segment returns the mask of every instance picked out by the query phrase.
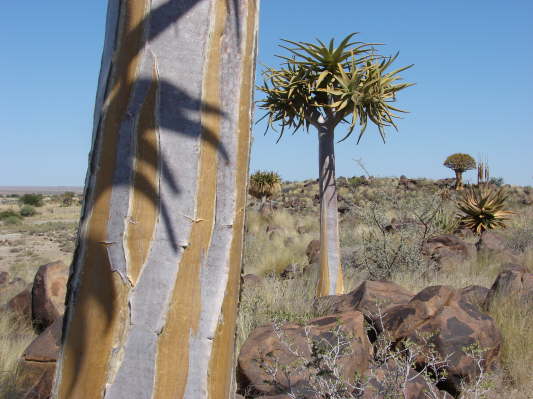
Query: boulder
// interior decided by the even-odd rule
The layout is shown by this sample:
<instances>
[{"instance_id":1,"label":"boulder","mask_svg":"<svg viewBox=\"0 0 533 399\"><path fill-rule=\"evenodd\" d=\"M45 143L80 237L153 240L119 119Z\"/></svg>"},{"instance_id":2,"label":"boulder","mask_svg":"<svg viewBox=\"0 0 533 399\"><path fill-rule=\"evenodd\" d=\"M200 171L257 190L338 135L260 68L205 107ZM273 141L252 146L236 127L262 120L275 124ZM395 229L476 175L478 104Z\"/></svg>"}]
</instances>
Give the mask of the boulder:
<instances>
[{"instance_id":1,"label":"boulder","mask_svg":"<svg viewBox=\"0 0 533 399\"><path fill-rule=\"evenodd\" d=\"M486 296L483 307L489 309L494 300L500 297L504 297L515 300L520 303L533 306L533 273L531 273L523 266L515 264L507 264L503 266L503 270L497 277L491 288Z\"/></svg>"},{"instance_id":2,"label":"boulder","mask_svg":"<svg viewBox=\"0 0 533 399\"><path fill-rule=\"evenodd\" d=\"M24 399L47 399L51 398L51 391L53 383L55 371L55 362L46 362L20 361L17 378L17 398Z\"/></svg>"},{"instance_id":3,"label":"boulder","mask_svg":"<svg viewBox=\"0 0 533 399\"><path fill-rule=\"evenodd\" d=\"M243 288L255 288L263 284L264 279L262 277L252 274L247 274L242 277L242 280Z\"/></svg>"},{"instance_id":4,"label":"boulder","mask_svg":"<svg viewBox=\"0 0 533 399\"><path fill-rule=\"evenodd\" d=\"M27 286L26 288L6 303L5 309L15 314L28 320L31 320L31 286Z\"/></svg>"},{"instance_id":5,"label":"boulder","mask_svg":"<svg viewBox=\"0 0 533 399\"><path fill-rule=\"evenodd\" d=\"M391 397L391 394L403 393L402 399L425 399L429 398L452 399L451 395L444 391L440 391L430 380L426 380L413 369L408 369L407 383L405 383L405 370L390 360L389 362L373 370L372 375L368 380L367 384L364 388L364 392L361 396L357 396L363 399L387 399Z\"/></svg>"},{"instance_id":6,"label":"boulder","mask_svg":"<svg viewBox=\"0 0 533 399\"><path fill-rule=\"evenodd\" d=\"M508 261L513 262L518 262L518 258L516 254L510 249L505 244L506 240L504 236L499 233L493 231L487 230L481 234L479 239L475 244L477 251L491 257L496 256L500 258L504 258Z\"/></svg>"},{"instance_id":7,"label":"boulder","mask_svg":"<svg viewBox=\"0 0 533 399\"><path fill-rule=\"evenodd\" d=\"M459 294L465 301L470 303L475 306L480 310L483 309L483 305L486 299L489 289L485 287L477 285L470 285L460 290Z\"/></svg>"},{"instance_id":8,"label":"boulder","mask_svg":"<svg viewBox=\"0 0 533 399\"><path fill-rule=\"evenodd\" d=\"M28 399L45 399L50 398L56 364L58 358L62 331L62 317L60 317L32 342L24 352L21 360L19 364L17 383L21 398Z\"/></svg>"},{"instance_id":9,"label":"boulder","mask_svg":"<svg viewBox=\"0 0 533 399\"><path fill-rule=\"evenodd\" d=\"M32 318L34 326L37 331L42 331L52 324L57 318L63 315L65 307L64 303L69 272L69 268L61 261L58 261L40 266L35 276L32 291Z\"/></svg>"},{"instance_id":10,"label":"boulder","mask_svg":"<svg viewBox=\"0 0 533 399\"><path fill-rule=\"evenodd\" d=\"M338 315L318 318L311 321L305 326L290 324L279 326L269 325L255 329L242 346L238 359L237 377L240 393L249 392L254 396L287 394L291 392L306 397L311 397L312 390L309 384L310 376L318 370L313 365L320 361L320 348L337 346L341 353L336 361L342 378L353 380L355 373L362 374L366 372L372 353L372 348L366 334L363 314L353 311ZM337 345L339 337L343 344Z\"/></svg>"},{"instance_id":11,"label":"boulder","mask_svg":"<svg viewBox=\"0 0 533 399\"><path fill-rule=\"evenodd\" d=\"M395 283L388 281L375 281L365 280L357 288L348 294L333 296L328 296L316 298L313 304L314 311L320 314L336 314L355 310L363 313L367 320L371 322L379 330L380 318L388 312L388 310L397 305L409 303L414 294Z\"/></svg>"},{"instance_id":12,"label":"boulder","mask_svg":"<svg viewBox=\"0 0 533 399\"><path fill-rule=\"evenodd\" d=\"M463 299L459 291L447 286L433 286L426 288L420 292L405 305L399 305L389 310L383 321L384 327L394 344L398 344L407 339L420 344L426 351L431 345L442 359L447 359L447 377L442 386L445 390L454 395L458 394L462 378L468 380L478 375L479 371L475 361L468 353L470 348L474 346L478 347L486 368L492 368L497 365L502 340L501 335L495 323L491 317L481 312L473 305ZM422 354L417 362L424 362L426 358Z\"/></svg>"},{"instance_id":13,"label":"boulder","mask_svg":"<svg viewBox=\"0 0 533 399\"><path fill-rule=\"evenodd\" d=\"M5 271L0 271L0 286L6 285L9 279L9 273Z\"/></svg>"},{"instance_id":14,"label":"boulder","mask_svg":"<svg viewBox=\"0 0 533 399\"><path fill-rule=\"evenodd\" d=\"M438 262L441 266L448 262L452 262L463 261L476 255L476 250L474 245L466 242L455 236L450 234L445 234L428 239L424 246L424 252L433 259Z\"/></svg>"},{"instance_id":15,"label":"boulder","mask_svg":"<svg viewBox=\"0 0 533 399\"><path fill-rule=\"evenodd\" d=\"M306 249L306 254L309 261L309 264L318 263L320 262L320 241L318 240L314 240L310 241Z\"/></svg>"},{"instance_id":16,"label":"boulder","mask_svg":"<svg viewBox=\"0 0 533 399\"><path fill-rule=\"evenodd\" d=\"M296 263L291 263L280 273L280 277L284 279L293 279L302 275L304 269L300 264Z\"/></svg>"},{"instance_id":17,"label":"boulder","mask_svg":"<svg viewBox=\"0 0 533 399\"><path fill-rule=\"evenodd\" d=\"M26 349L23 354L23 358L25 361L46 362L56 362L58 357L61 341L63 317L59 317L33 341Z\"/></svg>"}]
</instances>

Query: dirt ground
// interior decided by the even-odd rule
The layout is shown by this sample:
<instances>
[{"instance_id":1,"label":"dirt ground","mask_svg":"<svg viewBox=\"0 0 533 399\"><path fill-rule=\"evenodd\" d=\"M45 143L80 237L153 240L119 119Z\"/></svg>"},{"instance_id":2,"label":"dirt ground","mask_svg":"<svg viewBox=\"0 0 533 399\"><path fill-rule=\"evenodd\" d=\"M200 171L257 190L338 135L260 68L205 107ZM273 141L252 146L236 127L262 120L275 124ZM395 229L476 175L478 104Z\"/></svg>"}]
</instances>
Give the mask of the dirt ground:
<instances>
[{"instance_id":1,"label":"dirt ground","mask_svg":"<svg viewBox=\"0 0 533 399\"><path fill-rule=\"evenodd\" d=\"M72 206L64 206L54 197L45 197L44 206L35 208L37 212L34 216L25 217L17 224L0 223L0 272L9 272L8 280L14 283L6 287L11 289L2 290L2 297L9 296L22 287L32 282L35 273L39 266L54 261L61 260L67 264L71 261L75 243L80 211L80 206L77 200ZM19 211L20 207L16 200L9 198L0 198L0 212L8 210Z\"/></svg>"}]
</instances>

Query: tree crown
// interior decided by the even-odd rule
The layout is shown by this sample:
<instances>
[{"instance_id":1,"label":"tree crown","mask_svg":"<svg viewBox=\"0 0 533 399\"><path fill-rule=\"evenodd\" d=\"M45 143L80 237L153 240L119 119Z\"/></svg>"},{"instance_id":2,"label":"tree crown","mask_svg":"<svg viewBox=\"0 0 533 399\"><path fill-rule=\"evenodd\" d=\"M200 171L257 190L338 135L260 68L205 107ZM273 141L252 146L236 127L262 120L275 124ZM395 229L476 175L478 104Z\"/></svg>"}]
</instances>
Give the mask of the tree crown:
<instances>
[{"instance_id":1,"label":"tree crown","mask_svg":"<svg viewBox=\"0 0 533 399\"><path fill-rule=\"evenodd\" d=\"M259 199L263 197L270 197L281 190L281 177L276 172L270 171L258 171L250 176L250 180L249 193L254 197Z\"/></svg>"},{"instance_id":2,"label":"tree crown","mask_svg":"<svg viewBox=\"0 0 533 399\"><path fill-rule=\"evenodd\" d=\"M317 44L282 40L292 47L279 46L290 52L290 56L277 56L285 61L279 69L268 67L263 72L264 83L257 88L265 94L265 98L259 101L259 107L267 112L262 119L268 116L267 130L277 124L281 126L278 142L287 127L295 132L301 127L317 126L325 123L332 127L342 122L350 123L348 132L341 142L351 135L357 124L361 127L358 143L362 136L369 120L377 126L383 141L385 137L384 127L391 126L397 129L394 119L400 117L393 112L406 112L391 105L396 99L396 92L413 85L412 83L396 83L402 78L397 74L413 66L409 65L387 73L387 71L398 55L388 57L377 55L373 44L352 41L353 33L342 40L336 48L333 38L328 45L317 39Z\"/></svg>"},{"instance_id":3,"label":"tree crown","mask_svg":"<svg viewBox=\"0 0 533 399\"><path fill-rule=\"evenodd\" d=\"M460 153L456 153L447 157L443 165L455 171L463 172L467 170L476 169L476 163L475 159L468 154Z\"/></svg>"}]
</instances>

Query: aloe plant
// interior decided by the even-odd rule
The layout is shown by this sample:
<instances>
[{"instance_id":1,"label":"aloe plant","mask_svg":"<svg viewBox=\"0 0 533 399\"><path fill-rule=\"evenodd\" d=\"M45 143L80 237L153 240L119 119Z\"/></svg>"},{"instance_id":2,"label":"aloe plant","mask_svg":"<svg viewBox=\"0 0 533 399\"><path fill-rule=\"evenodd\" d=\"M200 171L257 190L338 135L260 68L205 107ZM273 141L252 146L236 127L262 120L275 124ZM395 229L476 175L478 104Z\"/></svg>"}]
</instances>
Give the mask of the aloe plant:
<instances>
[{"instance_id":1,"label":"aloe plant","mask_svg":"<svg viewBox=\"0 0 533 399\"><path fill-rule=\"evenodd\" d=\"M335 181L334 139L336 127L345 123L348 128L339 142L348 138L358 126L359 130L357 142L362 138L369 121L377 127L382 139L385 140L385 127L390 126L396 128L395 119L399 116L394 112L405 112L393 106L397 92L413 84L400 82L399 73L408 69L411 65L388 72L389 68L398 56L386 57L377 54L373 44L353 41L354 32L346 37L336 47L334 38L327 44L319 40L315 43L299 42L284 40L281 46L289 55L278 56L284 61L279 68L267 67L263 73L264 83L257 88L266 95L259 103L259 107L267 112L262 119L268 117L267 129L280 127L278 142L287 128L295 132L301 128L308 130L311 125L318 130L319 152L319 163L321 270L318 288L318 295L338 294L343 292L342 270L340 263L337 202L337 193Z\"/></svg>"},{"instance_id":2,"label":"aloe plant","mask_svg":"<svg viewBox=\"0 0 533 399\"><path fill-rule=\"evenodd\" d=\"M481 234L483 231L498 228L506 228L506 222L508 218L513 212L505 209L508 196L502 188L497 190L484 186L479 186L468 189L459 200L457 206L461 212L458 216L462 224L477 234Z\"/></svg>"}]
</instances>

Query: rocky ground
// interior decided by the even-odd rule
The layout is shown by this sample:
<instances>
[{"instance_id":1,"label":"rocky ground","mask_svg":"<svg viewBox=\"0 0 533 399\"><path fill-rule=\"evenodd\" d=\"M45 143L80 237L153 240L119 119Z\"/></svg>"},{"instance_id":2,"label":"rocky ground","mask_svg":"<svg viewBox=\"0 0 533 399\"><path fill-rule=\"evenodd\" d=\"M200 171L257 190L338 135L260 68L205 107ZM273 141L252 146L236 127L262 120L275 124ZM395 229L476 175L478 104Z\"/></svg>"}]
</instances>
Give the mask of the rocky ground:
<instances>
[{"instance_id":1,"label":"rocky ground","mask_svg":"<svg viewBox=\"0 0 533 399\"><path fill-rule=\"evenodd\" d=\"M250 197L247 218L242 290L237 335L237 396L248 398L502 398L532 398L533 386L530 370L533 360L533 209L533 189L526 187L508 187L510 208L516 212L506 229L477 236L459 227L454 220L456 193L448 189L451 182L420 179L372 179L359 177L338 179L342 257L347 295L314 298L318 264L318 189L316 181L284 183L281 193L272 199L272 210L258 211L259 202ZM37 215L26 219L19 225L0 225L0 304L3 316L0 325L0 398L46 398L50 388L60 337L65 287L80 207L62 207L51 198ZM13 207L13 203L4 203L0 208Z\"/></svg>"}]
</instances>

